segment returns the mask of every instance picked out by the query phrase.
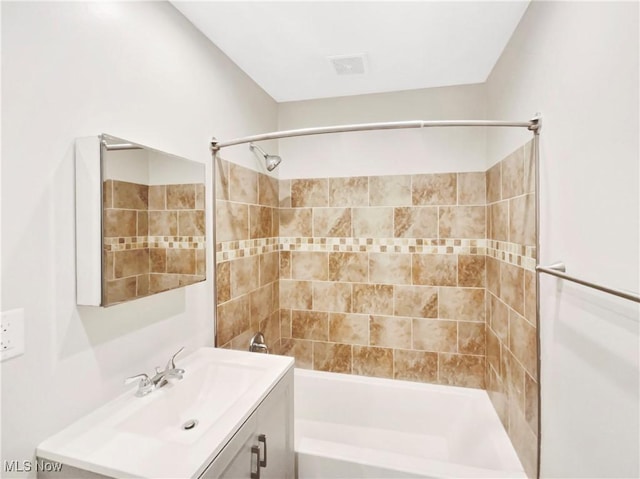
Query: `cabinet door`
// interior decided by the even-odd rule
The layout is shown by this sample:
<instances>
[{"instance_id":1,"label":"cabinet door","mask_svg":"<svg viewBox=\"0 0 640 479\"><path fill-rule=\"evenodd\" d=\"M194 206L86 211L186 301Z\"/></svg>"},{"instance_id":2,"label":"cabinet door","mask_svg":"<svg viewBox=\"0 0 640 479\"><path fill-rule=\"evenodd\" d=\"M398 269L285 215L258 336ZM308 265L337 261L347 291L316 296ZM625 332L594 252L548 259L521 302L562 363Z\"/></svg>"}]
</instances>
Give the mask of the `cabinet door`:
<instances>
[{"instance_id":1,"label":"cabinet door","mask_svg":"<svg viewBox=\"0 0 640 479\"><path fill-rule=\"evenodd\" d=\"M200 479L251 479L251 473L257 471L257 455L252 453L252 447L257 446L256 425L256 415L254 412L250 417L228 443L222 451L200 477Z\"/></svg>"},{"instance_id":2,"label":"cabinet door","mask_svg":"<svg viewBox=\"0 0 640 479\"><path fill-rule=\"evenodd\" d=\"M270 393L257 410L257 426L256 430L261 452L261 458L265 460L265 445L266 447L266 466L261 467L261 479L294 479L293 416L293 383L287 375L274 390ZM264 441L259 440L264 436Z\"/></svg>"}]
</instances>

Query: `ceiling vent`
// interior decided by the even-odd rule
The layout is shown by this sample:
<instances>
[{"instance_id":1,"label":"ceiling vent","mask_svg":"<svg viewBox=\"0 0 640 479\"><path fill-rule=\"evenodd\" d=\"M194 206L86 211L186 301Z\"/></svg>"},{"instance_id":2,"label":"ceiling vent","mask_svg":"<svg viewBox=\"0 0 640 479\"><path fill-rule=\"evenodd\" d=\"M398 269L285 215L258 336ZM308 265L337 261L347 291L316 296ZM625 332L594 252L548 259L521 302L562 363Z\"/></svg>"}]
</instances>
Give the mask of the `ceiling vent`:
<instances>
[{"instance_id":1,"label":"ceiling vent","mask_svg":"<svg viewBox=\"0 0 640 479\"><path fill-rule=\"evenodd\" d=\"M345 55L328 57L328 59L331 63L336 71L337 75L358 75L365 74L366 56L364 53L359 55Z\"/></svg>"}]
</instances>

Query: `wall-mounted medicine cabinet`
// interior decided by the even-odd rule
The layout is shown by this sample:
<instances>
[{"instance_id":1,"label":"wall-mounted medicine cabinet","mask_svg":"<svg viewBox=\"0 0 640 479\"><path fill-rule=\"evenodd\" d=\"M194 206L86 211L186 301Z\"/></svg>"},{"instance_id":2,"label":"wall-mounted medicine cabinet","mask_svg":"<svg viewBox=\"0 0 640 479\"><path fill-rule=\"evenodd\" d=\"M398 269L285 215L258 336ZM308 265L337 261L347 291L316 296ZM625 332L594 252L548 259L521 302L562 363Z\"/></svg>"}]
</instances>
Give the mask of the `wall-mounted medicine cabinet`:
<instances>
[{"instance_id":1,"label":"wall-mounted medicine cabinet","mask_svg":"<svg viewBox=\"0 0 640 479\"><path fill-rule=\"evenodd\" d=\"M205 165L106 134L98 136L77 139L75 147L76 163L76 249L77 303L81 305L109 306L196 283L206 279L205 230Z\"/></svg>"}]
</instances>

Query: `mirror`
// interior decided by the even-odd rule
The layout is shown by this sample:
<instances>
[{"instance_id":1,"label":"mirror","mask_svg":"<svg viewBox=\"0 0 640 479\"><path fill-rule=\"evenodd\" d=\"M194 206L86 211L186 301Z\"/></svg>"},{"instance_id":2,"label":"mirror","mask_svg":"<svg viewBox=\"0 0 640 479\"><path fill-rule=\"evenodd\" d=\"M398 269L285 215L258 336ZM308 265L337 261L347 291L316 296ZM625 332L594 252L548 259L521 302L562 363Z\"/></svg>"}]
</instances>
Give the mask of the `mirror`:
<instances>
[{"instance_id":1,"label":"mirror","mask_svg":"<svg viewBox=\"0 0 640 479\"><path fill-rule=\"evenodd\" d=\"M76 143L77 225L78 233L78 304L109 306L206 280L205 227L205 165L103 133L96 142L91 139L79 139ZM90 255L95 254L96 232L95 213L100 215L100 262L98 266ZM98 190L79 183L89 178L89 183L94 183L99 173ZM92 158L96 147L99 155L97 172ZM99 207L97 212L89 197L98 197ZM94 230L87 234L86 226ZM89 248L84 242L94 245ZM86 265L80 264L84 258Z\"/></svg>"}]
</instances>

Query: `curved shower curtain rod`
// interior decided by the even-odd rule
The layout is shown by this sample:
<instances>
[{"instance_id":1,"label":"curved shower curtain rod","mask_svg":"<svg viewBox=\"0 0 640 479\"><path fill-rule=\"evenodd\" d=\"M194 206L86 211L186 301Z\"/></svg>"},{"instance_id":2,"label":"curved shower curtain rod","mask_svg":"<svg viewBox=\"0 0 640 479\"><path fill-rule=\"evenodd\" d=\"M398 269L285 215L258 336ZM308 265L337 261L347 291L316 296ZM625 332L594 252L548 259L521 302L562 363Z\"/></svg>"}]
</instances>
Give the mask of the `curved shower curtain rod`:
<instances>
[{"instance_id":1,"label":"curved shower curtain rod","mask_svg":"<svg viewBox=\"0 0 640 479\"><path fill-rule=\"evenodd\" d=\"M305 128L301 129L280 131L244 137L223 142L219 142L216 138L212 138L211 145L212 150L216 152L225 147L254 142L283 138L332 133L359 131L417 128L438 127L512 127L524 127L537 134L541 127L541 116L538 112L531 120L518 122L512 121L470 120L432 121L425 121L421 120L343 125L323 127Z\"/></svg>"}]
</instances>

